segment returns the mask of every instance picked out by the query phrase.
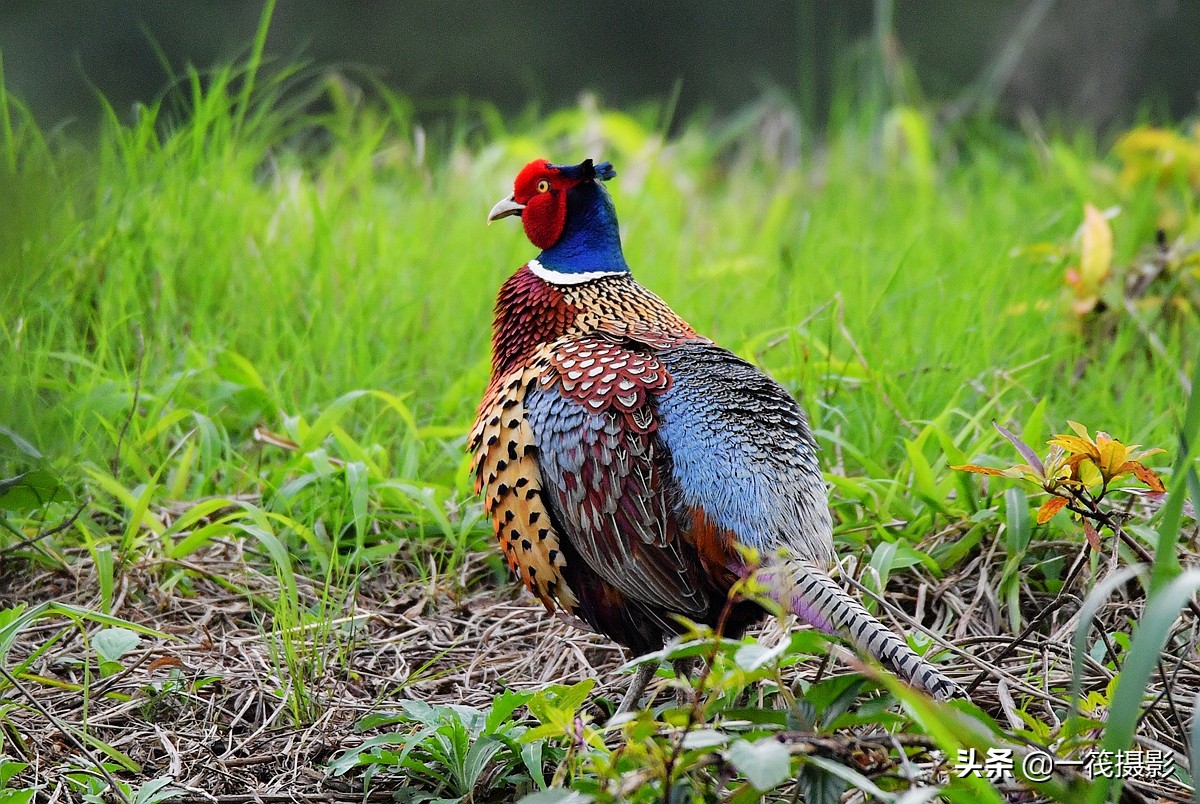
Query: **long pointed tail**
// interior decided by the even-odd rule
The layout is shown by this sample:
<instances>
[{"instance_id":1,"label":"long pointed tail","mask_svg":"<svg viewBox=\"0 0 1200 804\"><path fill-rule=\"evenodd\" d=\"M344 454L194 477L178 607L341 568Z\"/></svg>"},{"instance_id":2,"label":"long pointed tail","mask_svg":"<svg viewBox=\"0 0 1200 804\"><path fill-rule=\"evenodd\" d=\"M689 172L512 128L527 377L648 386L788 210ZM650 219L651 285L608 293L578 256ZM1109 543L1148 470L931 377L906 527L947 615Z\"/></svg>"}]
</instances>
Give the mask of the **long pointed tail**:
<instances>
[{"instance_id":1,"label":"long pointed tail","mask_svg":"<svg viewBox=\"0 0 1200 804\"><path fill-rule=\"evenodd\" d=\"M840 635L848 639L858 648L874 657L886 667L913 685L926 691L940 701L964 695L958 685L943 674L934 666L911 650L903 639L881 623L838 585L827 573L811 564L794 559L776 567L768 567L758 572L759 581L767 586L768 593L786 609L810 624L828 633Z\"/></svg>"}]
</instances>

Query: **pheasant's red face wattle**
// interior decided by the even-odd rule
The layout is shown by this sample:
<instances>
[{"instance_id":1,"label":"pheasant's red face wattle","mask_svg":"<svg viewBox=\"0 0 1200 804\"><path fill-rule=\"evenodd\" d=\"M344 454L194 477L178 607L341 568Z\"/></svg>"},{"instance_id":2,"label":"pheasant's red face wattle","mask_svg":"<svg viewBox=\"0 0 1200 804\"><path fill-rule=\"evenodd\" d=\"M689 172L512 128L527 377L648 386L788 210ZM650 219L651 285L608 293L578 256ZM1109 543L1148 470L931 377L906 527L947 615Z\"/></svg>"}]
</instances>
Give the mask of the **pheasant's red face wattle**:
<instances>
[{"instance_id":1,"label":"pheasant's red face wattle","mask_svg":"<svg viewBox=\"0 0 1200 804\"><path fill-rule=\"evenodd\" d=\"M567 215L567 190L576 183L563 179L555 168L551 167L546 160L537 160L528 164L517 177L514 183L513 201L524 205L521 215L524 228L529 240L538 248L547 249L553 246L562 234Z\"/></svg>"}]
</instances>

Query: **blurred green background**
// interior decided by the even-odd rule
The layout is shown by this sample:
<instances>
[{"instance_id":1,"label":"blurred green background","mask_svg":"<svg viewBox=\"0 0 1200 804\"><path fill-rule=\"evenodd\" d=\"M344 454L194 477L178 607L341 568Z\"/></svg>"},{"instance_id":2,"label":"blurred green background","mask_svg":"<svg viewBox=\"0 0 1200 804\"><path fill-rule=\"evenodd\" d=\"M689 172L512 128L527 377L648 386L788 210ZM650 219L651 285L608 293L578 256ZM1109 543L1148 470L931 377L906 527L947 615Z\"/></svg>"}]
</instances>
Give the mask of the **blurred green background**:
<instances>
[{"instance_id":1,"label":"blurred green background","mask_svg":"<svg viewBox=\"0 0 1200 804\"><path fill-rule=\"evenodd\" d=\"M891 31L885 45L920 78L920 91L933 99L952 100L981 91L1010 119L1026 112L1109 128L1129 123L1141 112L1178 119L1196 111L1200 79L1200 3L1189 0L937 0L886 2L875 0L766 0L737 7L714 0L588 3L491 2L487 3L288 0L277 7L266 50L284 62L300 57L322 68L339 67L351 75L366 73L418 101L418 112L434 112L449 100L463 97L489 101L507 112L574 103L581 91L595 91L606 106L677 99L678 119L699 111L729 112L761 97L766 89L784 89L814 124L824 122L833 86L862 85L856 50L879 43L877 31ZM163 57L175 72L189 64L204 68L244 56L262 8L261 0L4 0L0 5L0 44L9 89L30 104L43 124L66 121L87 130L98 117L97 91L121 111L159 96L170 81Z\"/></svg>"}]
</instances>

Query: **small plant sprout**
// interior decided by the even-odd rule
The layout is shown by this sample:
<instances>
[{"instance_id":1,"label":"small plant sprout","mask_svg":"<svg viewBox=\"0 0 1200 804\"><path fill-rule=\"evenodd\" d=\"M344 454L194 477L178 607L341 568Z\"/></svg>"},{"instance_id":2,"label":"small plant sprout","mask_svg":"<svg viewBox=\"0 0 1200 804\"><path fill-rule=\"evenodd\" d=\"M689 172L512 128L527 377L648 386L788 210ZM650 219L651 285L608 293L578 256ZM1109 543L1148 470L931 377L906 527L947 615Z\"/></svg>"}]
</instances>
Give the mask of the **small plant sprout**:
<instances>
[{"instance_id":1,"label":"small plant sprout","mask_svg":"<svg viewBox=\"0 0 1200 804\"><path fill-rule=\"evenodd\" d=\"M1140 445L1126 446L1105 432L1097 431L1093 439L1086 427L1074 421L1067 421L1074 434L1057 434L1047 442L1051 448L1045 460L1040 459L1034 449L1009 430L993 421L994 428L1009 441L1027 462L1001 469L972 464L955 465L951 468L960 471L1013 478L1039 487L1051 496L1038 509L1037 524L1045 524L1057 513L1065 508L1084 518L1112 526L1112 521L1099 505L1111 489L1113 481L1130 474L1156 494L1165 493L1165 488L1157 474L1143 463L1145 458L1165 451L1159 448L1139 451ZM1094 547L1099 547L1094 532L1085 522L1085 530Z\"/></svg>"}]
</instances>

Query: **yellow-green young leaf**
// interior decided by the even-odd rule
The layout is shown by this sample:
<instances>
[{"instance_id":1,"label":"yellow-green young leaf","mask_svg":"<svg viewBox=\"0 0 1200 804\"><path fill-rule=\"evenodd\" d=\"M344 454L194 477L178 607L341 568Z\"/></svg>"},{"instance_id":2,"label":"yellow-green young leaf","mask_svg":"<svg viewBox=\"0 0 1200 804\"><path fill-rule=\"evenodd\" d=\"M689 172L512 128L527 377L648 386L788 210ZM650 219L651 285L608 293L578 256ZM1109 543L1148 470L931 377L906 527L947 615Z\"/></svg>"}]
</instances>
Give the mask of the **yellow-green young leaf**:
<instances>
[{"instance_id":1,"label":"yellow-green young leaf","mask_svg":"<svg viewBox=\"0 0 1200 804\"><path fill-rule=\"evenodd\" d=\"M1046 501L1039 509L1037 515L1037 524L1042 525L1046 523L1056 514L1065 507L1068 501L1063 497L1053 496Z\"/></svg>"},{"instance_id":2,"label":"yellow-green young leaf","mask_svg":"<svg viewBox=\"0 0 1200 804\"><path fill-rule=\"evenodd\" d=\"M1091 203L1085 204L1081 249L1080 274L1081 292L1092 295L1097 293L1101 284L1107 276L1112 262L1113 250L1113 239L1111 227L1103 214Z\"/></svg>"},{"instance_id":3,"label":"yellow-green young leaf","mask_svg":"<svg viewBox=\"0 0 1200 804\"><path fill-rule=\"evenodd\" d=\"M1089 459L1085 459L1079 463L1077 471L1077 479L1086 487L1092 487L1098 485L1102 482L1102 477L1095 463Z\"/></svg>"},{"instance_id":4,"label":"yellow-green young leaf","mask_svg":"<svg viewBox=\"0 0 1200 804\"><path fill-rule=\"evenodd\" d=\"M1072 420L1068 420L1069 427L1078 435L1086 441L1092 441L1089 432L1085 426L1078 422Z\"/></svg>"}]
</instances>

